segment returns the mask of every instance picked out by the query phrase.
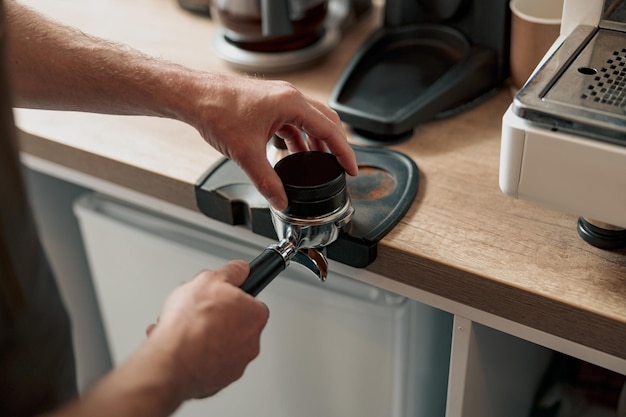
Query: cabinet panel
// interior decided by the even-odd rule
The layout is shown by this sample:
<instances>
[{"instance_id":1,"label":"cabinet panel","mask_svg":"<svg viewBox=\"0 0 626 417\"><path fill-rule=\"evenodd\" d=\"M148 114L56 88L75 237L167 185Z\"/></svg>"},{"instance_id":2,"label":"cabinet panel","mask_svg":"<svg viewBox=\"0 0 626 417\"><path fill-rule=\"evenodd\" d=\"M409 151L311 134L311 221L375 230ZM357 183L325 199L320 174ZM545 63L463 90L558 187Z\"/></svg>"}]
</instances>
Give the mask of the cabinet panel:
<instances>
[{"instance_id":1,"label":"cabinet panel","mask_svg":"<svg viewBox=\"0 0 626 417\"><path fill-rule=\"evenodd\" d=\"M471 417L475 416L488 417L527 417L531 409L536 390L552 356L551 350L507 334L476 323L457 315L454 320L453 337L448 405L446 417Z\"/></svg>"},{"instance_id":2,"label":"cabinet panel","mask_svg":"<svg viewBox=\"0 0 626 417\"><path fill-rule=\"evenodd\" d=\"M261 339L261 354L246 370L244 377L209 400L189 402L177 412L178 417L194 417L201 415L277 417L284 416L433 417L444 416L451 337L452 315L331 271L324 285L297 264L293 264L258 295L271 309L270 319ZM203 268L217 268L230 259L251 259L263 249L241 239L233 227L231 235L201 229L181 221L98 195L90 194L78 200L75 206L81 225L113 356L116 363L123 361L143 340L145 327L154 320L165 296L182 280L188 279Z\"/></svg>"},{"instance_id":3,"label":"cabinet panel","mask_svg":"<svg viewBox=\"0 0 626 417\"><path fill-rule=\"evenodd\" d=\"M72 204L75 199L90 190L26 168L25 178L33 211L41 240L58 283L65 304L72 322L72 333L77 372L77 384L80 391L84 392L88 389L111 368L112 363L107 346L101 317L76 218L72 212Z\"/></svg>"}]
</instances>

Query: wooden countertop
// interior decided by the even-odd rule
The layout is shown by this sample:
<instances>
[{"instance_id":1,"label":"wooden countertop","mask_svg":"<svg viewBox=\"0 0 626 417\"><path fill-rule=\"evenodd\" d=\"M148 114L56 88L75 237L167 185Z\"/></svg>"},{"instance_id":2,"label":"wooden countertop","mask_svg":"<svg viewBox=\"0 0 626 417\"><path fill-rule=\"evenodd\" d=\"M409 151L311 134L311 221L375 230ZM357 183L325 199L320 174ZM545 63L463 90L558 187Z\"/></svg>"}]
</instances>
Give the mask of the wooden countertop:
<instances>
[{"instance_id":1,"label":"wooden countertop","mask_svg":"<svg viewBox=\"0 0 626 417\"><path fill-rule=\"evenodd\" d=\"M367 269L395 280L615 356L626 360L626 251L612 252L597 249L583 242L576 233L576 217L506 197L498 188L498 174L501 119L513 96L505 87L482 105L449 119L430 122L418 127L410 140L392 147L411 156L421 169L421 184L415 203L396 228L380 243L378 259ZM193 185L200 175L221 156L205 144L195 130L179 122L154 118L27 110L16 110L23 152L196 211ZM211 40L215 29L210 20L183 11L174 0L111 0L96 2L77 0L23 0L28 4L62 21L76 26L89 33L128 44L144 52L200 69L216 71L234 71L212 53ZM304 70L272 76L290 81L306 93L324 101L351 57L373 28L379 25L379 13L373 13L349 32L325 60Z\"/></svg>"}]
</instances>

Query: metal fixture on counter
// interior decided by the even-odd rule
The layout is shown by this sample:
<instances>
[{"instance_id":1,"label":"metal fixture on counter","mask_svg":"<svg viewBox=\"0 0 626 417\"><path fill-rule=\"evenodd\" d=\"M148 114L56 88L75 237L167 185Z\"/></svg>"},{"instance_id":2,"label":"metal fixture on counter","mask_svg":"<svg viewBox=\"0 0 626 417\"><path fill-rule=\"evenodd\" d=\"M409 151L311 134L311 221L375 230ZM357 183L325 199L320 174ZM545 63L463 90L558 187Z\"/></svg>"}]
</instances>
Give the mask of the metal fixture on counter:
<instances>
[{"instance_id":1,"label":"metal fixture on counter","mask_svg":"<svg viewBox=\"0 0 626 417\"><path fill-rule=\"evenodd\" d=\"M300 49L317 42L322 36L324 32L323 23L327 14L328 0L213 0L213 13L222 29L224 38L230 43L241 49L250 51L274 53Z\"/></svg>"},{"instance_id":2,"label":"metal fixture on counter","mask_svg":"<svg viewBox=\"0 0 626 417\"><path fill-rule=\"evenodd\" d=\"M280 242L269 246L261 254L250 263L250 274L240 288L255 296L293 261L303 265L312 272L322 281L326 280L327 262L325 255L325 247L337 239L340 231L352 218L354 211L347 192L345 172L333 154L316 151L309 151L292 154L282 159L276 164L275 169L282 181L288 198L288 207L281 212L270 206L272 222Z\"/></svg>"},{"instance_id":3,"label":"metal fixture on counter","mask_svg":"<svg viewBox=\"0 0 626 417\"><path fill-rule=\"evenodd\" d=\"M372 7L371 0L241 0L235 1L215 0L211 8L211 13L218 25L218 30L213 39L213 48L215 53L226 62L235 68L245 71L270 73L294 70L310 64L324 57L339 41L344 31L366 14Z\"/></svg>"}]
</instances>

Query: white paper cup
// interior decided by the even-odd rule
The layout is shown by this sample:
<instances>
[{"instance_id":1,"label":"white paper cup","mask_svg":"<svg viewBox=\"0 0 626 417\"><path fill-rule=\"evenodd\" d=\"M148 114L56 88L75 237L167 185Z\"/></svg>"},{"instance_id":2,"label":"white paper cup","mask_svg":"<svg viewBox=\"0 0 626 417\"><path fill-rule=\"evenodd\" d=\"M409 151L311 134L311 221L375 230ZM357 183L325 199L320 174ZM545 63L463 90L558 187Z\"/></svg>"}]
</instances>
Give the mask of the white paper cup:
<instances>
[{"instance_id":1,"label":"white paper cup","mask_svg":"<svg viewBox=\"0 0 626 417\"><path fill-rule=\"evenodd\" d=\"M510 61L510 72L511 84L518 89L526 82L548 50L559 36L563 5L563 0L512 0L509 5L512 13L511 30Z\"/></svg>"}]
</instances>

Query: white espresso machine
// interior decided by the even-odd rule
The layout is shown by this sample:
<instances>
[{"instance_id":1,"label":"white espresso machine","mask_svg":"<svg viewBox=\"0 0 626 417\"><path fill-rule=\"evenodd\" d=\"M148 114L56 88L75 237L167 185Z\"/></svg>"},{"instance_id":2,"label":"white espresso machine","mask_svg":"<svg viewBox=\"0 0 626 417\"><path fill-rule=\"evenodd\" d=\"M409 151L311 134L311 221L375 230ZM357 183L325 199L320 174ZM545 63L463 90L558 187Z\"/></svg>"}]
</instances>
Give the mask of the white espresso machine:
<instances>
[{"instance_id":1,"label":"white espresso machine","mask_svg":"<svg viewBox=\"0 0 626 417\"><path fill-rule=\"evenodd\" d=\"M506 194L512 197L541 203L578 216L578 233L588 243L604 249L616 249L626 247L626 0L565 0L560 35L524 86L520 89L503 118L500 169L500 188Z\"/></svg>"}]
</instances>

